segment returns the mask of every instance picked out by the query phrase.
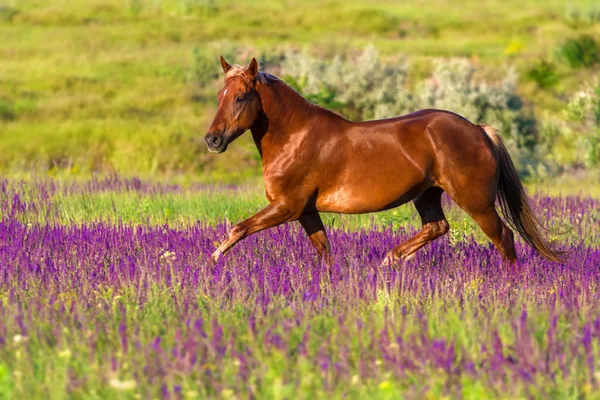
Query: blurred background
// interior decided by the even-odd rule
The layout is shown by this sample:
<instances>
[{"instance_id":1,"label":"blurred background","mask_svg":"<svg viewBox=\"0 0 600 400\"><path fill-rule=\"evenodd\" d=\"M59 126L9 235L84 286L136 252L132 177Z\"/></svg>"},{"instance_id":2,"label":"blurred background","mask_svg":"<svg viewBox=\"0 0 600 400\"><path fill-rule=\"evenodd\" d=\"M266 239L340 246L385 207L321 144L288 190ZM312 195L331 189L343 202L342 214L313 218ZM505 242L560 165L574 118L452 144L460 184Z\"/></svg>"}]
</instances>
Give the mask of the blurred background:
<instances>
[{"instance_id":1,"label":"blurred background","mask_svg":"<svg viewBox=\"0 0 600 400\"><path fill-rule=\"evenodd\" d=\"M377 2L297 0L278 1L220 0L0 0L0 174L17 176L36 174L77 177L93 174L116 174L165 180L238 183L260 178L260 159L249 134L243 136L219 157L208 153L202 139L216 110L216 95L223 82L218 56L222 54L231 63L245 64L255 56L264 69L279 76L312 101L335 110L353 120L391 117L429 107L447 109L463 115L475 123L487 123L502 131L522 177L529 182L600 182L600 2L584 0L505 1L487 0L441 1L381 1Z\"/></svg>"}]
</instances>

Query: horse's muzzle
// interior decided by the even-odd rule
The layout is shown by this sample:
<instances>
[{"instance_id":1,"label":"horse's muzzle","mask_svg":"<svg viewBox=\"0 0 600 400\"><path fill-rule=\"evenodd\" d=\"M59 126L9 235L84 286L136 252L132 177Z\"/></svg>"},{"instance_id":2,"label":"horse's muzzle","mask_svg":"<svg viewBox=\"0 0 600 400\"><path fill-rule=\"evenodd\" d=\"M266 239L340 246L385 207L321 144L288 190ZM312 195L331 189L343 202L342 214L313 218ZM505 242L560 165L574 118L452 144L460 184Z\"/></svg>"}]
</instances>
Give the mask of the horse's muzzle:
<instances>
[{"instance_id":1,"label":"horse's muzzle","mask_svg":"<svg viewBox=\"0 0 600 400\"><path fill-rule=\"evenodd\" d=\"M226 150L227 143L223 136L216 135L209 133L207 133L204 138L207 145L209 151L213 153L221 153Z\"/></svg>"}]
</instances>

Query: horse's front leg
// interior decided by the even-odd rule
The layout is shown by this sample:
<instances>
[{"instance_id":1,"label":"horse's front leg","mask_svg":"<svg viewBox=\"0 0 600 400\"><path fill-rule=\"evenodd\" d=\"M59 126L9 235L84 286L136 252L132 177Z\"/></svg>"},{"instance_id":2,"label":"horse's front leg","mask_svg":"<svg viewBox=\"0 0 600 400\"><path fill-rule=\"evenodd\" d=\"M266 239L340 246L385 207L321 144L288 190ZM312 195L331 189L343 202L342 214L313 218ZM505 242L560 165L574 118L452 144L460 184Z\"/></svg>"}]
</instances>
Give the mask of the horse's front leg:
<instances>
[{"instance_id":1,"label":"horse's front leg","mask_svg":"<svg viewBox=\"0 0 600 400\"><path fill-rule=\"evenodd\" d=\"M299 217L299 221L304 229L320 257L324 260L327 265L331 266L333 263L330 244L327 237L323 223L318 213L314 212L309 214L303 214Z\"/></svg>"},{"instance_id":2,"label":"horse's front leg","mask_svg":"<svg viewBox=\"0 0 600 400\"><path fill-rule=\"evenodd\" d=\"M212 259L216 262L234 246L239 241L252 234L271 227L296 219L298 215L292 211L290 207L282 203L272 203L253 216L242 222L234 226L229 233L227 238L217 249L212 255Z\"/></svg>"}]
</instances>

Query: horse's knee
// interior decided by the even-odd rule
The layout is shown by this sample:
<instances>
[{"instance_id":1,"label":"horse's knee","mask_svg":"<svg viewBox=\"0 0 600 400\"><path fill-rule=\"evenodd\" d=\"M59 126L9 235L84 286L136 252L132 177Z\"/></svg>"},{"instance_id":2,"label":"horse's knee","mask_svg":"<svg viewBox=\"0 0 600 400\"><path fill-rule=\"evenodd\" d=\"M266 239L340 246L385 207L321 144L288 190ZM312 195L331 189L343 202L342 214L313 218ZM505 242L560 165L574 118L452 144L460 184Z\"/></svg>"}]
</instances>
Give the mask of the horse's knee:
<instances>
[{"instance_id":1,"label":"horse's knee","mask_svg":"<svg viewBox=\"0 0 600 400\"><path fill-rule=\"evenodd\" d=\"M434 239L443 235L447 233L450 227L448 222L445 220L429 223L423 226L423 230L427 237Z\"/></svg>"},{"instance_id":2,"label":"horse's knee","mask_svg":"<svg viewBox=\"0 0 600 400\"><path fill-rule=\"evenodd\" d=\"M318 253L322 255L330 252L330 246L328 241L326 240L324 241L322 241L316 246Z\"/></svg>"},{"instance_id":3,"label":"horse's knee","mask_svg":"<svg viewBox=\"0 0 600 400\"><path fill-rule=\"evenodd\" d=\"M443 220L438 222L438 236L441 236L446 234L449 232L450 226L448 222L449 221Z\"/></svg>"},{"instance_id":4,"label":"horse's knee","mask_svg":"<svg viewBox=\"0 0 600 400\"><path fill-rule=\"evenodd\" d=\"M247 229L243 226L239 225L235 225L230 231L228 235L230 239L244 238L247 234Z\"/></svg>"},{"instance_id":5,"label":"horse's knee","mask_svg":"<svg viewBox=\"0 0 600 400\"><path fill-rule=\"evenodd\" d=\"M320 255L321 254L328 252L330 248L330 246L327 238L323 232L318 232L310 236L311 241L314 247Z\"/></svg>"}]
</instances>

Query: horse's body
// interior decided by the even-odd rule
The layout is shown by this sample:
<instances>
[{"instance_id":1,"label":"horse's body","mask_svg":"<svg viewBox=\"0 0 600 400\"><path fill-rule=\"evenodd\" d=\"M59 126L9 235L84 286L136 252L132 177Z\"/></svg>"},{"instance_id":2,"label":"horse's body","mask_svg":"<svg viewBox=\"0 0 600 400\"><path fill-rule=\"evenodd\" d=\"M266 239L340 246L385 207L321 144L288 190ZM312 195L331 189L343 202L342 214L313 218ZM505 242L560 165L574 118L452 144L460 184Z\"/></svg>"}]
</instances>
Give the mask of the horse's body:
<instances>
[{"instance_id":1,"label":"horse's body","mask_svg":"<svg viewBox=\"0 0 600 400\"><path fill-rule=\"evenodd\" d=\"M310 103L279 79L259 72L255 61L245 68L230 66L222 59L222 65L226 75L226 85L219 94L219 109L205 139L212 152L224 152L229 143L249 129L263 161L263 173L269 206L232 229L228 239L212 254L215 261L238 241L250 234L285 222L299 220L320 255L330 261L328 241L318 212L333 212L353 214L374 212L393 208L413 200L422 220L423 228L418 234L390 251L386 259L390 261L407 258L424 245L449 231L441 206L441 195L445 190L457 204L470 214L505 257L511 261L516 259L512 232L499 217L494 204L497 194L505 215L528 243L548 259L559 260L559 256L544 241L512 162L500 138L491 128L473 124L461 116L442 110L423 110L397 118L363 122L351 122L332 112Z\"/></svg>"}]
</instances>

